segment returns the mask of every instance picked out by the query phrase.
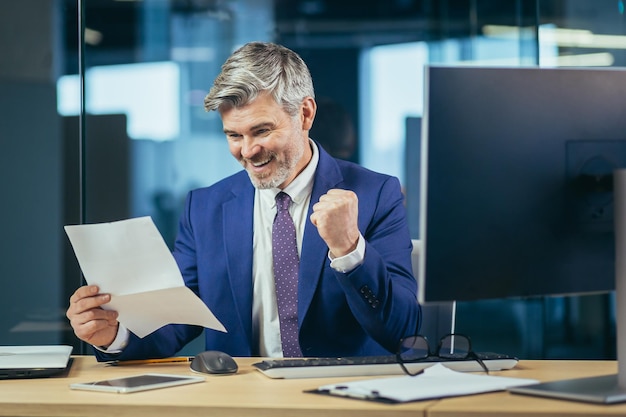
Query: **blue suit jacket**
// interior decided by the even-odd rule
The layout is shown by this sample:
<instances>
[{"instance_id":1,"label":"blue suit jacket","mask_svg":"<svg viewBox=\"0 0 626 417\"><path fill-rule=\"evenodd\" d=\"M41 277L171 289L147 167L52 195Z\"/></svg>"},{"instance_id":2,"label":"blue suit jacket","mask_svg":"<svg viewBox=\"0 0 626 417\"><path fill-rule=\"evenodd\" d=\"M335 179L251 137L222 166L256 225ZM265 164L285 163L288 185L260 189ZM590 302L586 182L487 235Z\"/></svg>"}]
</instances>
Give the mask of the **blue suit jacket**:
<instances>
[{"instance_id":1,"label":"blue suit jacket","mask_svg":"<svg viewBox=\"0 0 626 417\"><path fill-rule=\"evenodd\" d=\"M373 172L355 164L332 158L319 145L320 159L313 186L309 215L315 202L332 187L355 191L359 199L359 228L367 243L363 264L346 274L335 271L329 266L328 248L311 222L307 222L302 242L298 295L299 337L303 355L308 356L356 356L394 353L400 338L418 333L420 318L420 308L416 300L416 282L412 275L411 260L411 244L400 185L396 178ZM189 193L181 220L174 255L187 285L202 299L227 329L227 333L206 329L206 348L224 351L234 356L258 356L257 341L252 339L252 257L254 188L244 170L209 187L195 190ZM200 334L201 328L184 325L169 325L142 339L132 335L127 346L117 358L126 359L171 356ZM96 351L99 359L106 360L111 358Z\"/></svg>"}]
</instances>

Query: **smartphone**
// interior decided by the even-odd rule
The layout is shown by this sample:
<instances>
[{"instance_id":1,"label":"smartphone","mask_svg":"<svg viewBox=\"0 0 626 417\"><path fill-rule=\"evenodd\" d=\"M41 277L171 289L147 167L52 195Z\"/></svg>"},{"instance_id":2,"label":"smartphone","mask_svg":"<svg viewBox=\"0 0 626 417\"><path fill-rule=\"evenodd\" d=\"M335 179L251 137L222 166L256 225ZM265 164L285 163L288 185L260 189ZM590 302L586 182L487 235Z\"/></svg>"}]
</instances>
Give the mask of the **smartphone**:
<instances>
[{"instance_id":1,"label":"smartphone","mask_svg":"<svg viewBox=\"0 0 626 417\"><path fill-rule=\"evenodd\" d=\"M71 389L109 392L120 393L128 393L182 385L203 382L206 378L199 376L191 376L151 373L140 375L81 383L73 383L69 385Z\"/></svg>"}]
</instances>

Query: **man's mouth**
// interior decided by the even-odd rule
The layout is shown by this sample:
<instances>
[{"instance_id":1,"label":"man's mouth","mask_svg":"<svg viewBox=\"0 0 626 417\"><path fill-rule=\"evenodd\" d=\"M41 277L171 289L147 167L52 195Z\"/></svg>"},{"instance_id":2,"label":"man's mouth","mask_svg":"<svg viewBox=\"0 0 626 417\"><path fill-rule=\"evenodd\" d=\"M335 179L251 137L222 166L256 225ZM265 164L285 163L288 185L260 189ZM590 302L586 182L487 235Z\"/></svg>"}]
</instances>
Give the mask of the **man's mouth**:
<instances>
[{"instance_id":1,"label":"man's mouth","mask_svg":"<svg viewBox=\"0 0 626 417\"><path fill-rule=\"evenodd\" d=\"M251 165L256 168L260 168L270 163L273 158L271 156L261 161L250 161Z\"/></svg>"},{"instance_id":2,"label":"man's mouth","mask_svg":"<svg viewBox=\"0 0 626 417\"><path fill-rule=\"evenodd\" d=\"M247 164L250 171L256 173L260 173L264 171L265 167L269 165L274 159L274 155L268 155L262 158L248 159L245 160Z\"/></svg>"}]
</instances>

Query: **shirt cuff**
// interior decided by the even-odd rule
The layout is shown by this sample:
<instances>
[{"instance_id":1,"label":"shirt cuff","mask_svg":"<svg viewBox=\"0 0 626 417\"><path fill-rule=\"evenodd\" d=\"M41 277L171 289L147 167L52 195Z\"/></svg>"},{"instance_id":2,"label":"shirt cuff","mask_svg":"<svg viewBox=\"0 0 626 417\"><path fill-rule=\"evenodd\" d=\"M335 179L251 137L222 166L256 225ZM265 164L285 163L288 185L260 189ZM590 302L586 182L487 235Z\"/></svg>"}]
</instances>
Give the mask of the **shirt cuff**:
<instances>
[{"instance_id":1,"label":"shirt cuff","mask_svg":"<svg viewBox=\"0 0 626 417\"><path fill-rule=\"evenodd\" d=\"M362 264L364 259L365 251L365 239L360 233L356 249L353 251L341 257L333 258L329 250L328 257L330 260L330 266L335 270L342 273L347 273L351 271Z\"/></svg>"},{"instance_id":2,"label":"shirt cuff","mask_svg":"<svg viewBox=\"0 0 626 417\"><path fill-rule=\"evenodd\" d=\"M118 331L116 337L109 347L105 348L97 346L94 346L96 349L104 353L115 354L120 353L126 346L128 342L129 336L129 331L120 323L118 327Z\"/></svg>"}]
</instances>

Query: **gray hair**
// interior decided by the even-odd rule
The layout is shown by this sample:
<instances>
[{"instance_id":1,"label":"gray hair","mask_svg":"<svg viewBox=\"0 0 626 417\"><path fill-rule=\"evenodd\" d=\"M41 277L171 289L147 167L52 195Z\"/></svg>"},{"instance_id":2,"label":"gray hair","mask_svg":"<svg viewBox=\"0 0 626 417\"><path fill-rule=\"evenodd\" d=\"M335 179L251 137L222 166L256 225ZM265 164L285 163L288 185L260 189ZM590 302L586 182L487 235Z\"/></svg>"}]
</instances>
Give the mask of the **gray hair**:
<instances>
[{"instance_id":1,"label":"gray hair","mask_svg":"<svg viewBox=\"0 0 626 417\"><path fill-rule=\"evenodd\" d=\"M221 72L215 79L212 87L204 100L205 111L220 110L236 107L245 106L256 98L259 94L267 92L271 94L275 100L290 116L295 116L303 101L307 97L314 97L314 90L311 76L308 68L300 56L290 49L273 43L251 42L236 50L222 65Z\"/></svg>"}]
</instances>

